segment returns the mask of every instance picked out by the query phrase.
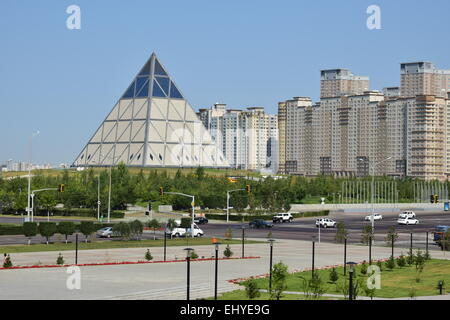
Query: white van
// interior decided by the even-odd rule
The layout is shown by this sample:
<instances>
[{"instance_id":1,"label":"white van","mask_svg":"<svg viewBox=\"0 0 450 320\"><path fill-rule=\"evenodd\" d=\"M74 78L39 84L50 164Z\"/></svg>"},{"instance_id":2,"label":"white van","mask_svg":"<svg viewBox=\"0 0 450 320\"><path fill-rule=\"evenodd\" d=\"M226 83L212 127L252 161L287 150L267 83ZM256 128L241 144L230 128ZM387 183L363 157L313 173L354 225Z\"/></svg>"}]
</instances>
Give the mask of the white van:
<instances>
[{"instance_id":1,"label":"white van","mask_svg":"<svg viewBox=\"0 0 450 320\"><path fill-rule=\"evenodd\" d=\"M414 212L412 211L403 211L399 216L400 219L409 219L416 218L416 216Z\"/></svg>"},{"instance_id":2,"label":"white van","mask_svg":"<svg viewBox=\"0 0 450 320\"><path fill-rule=\"evenodd\" d=\"M181 225L181 220L175 220L175 221L178 226L175 228L171 231L170 230L166 228L165 233L170 236L175 237L184 237L187 231L187 233L191 233L191 228L183 228L179 227L180 223ZM204 235L204 232L195 223L193 224L194 228L193 233L194 237L200 237Z\"/></svg>"}]
</instances>

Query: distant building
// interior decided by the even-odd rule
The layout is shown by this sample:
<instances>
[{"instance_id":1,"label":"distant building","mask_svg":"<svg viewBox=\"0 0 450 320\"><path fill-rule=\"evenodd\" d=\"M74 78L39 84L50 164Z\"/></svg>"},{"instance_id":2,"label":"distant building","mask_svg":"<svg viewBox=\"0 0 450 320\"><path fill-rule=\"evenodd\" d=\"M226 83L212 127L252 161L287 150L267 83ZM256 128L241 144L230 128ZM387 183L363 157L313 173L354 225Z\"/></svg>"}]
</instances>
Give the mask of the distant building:
<instances>
[{"instance_id":1,"label":"distant building","mask_svg":"<svg viewBox=\"0 0 450 320\"><path fill-rule=\"evenodd\" d=\"M331 69L329 70L321 70L321 84L320 97L323 98L335 97L345 95L352 95L363 94L364 92L369 90L369 84L370 82L369 77L363 76L357 76L353 74L350 70L344 69Z\"/></svg>"},{"instance_id":2,"label":"distant building","mask_svg":"<svg viewBox=\"0 0 450 320\"><path fill-rule=\"evenodd\" d=\"M447 98L447 93L450 92L450 70L437 69L433 63L429 62L425 62L417 62L401 63L400 71L401 73L401 78L400 95L403 97L414 97L420 95L432 95L439 97Z\"/></svg>"},{"instance_id":3,"label":"distant building","mask_svg":"<svg viewBox=\"0 0 450 320\"><path fill-rule=\"evenodd\" d=\"M214 104L210 109L199 109L198 116L208 130L217 147L221 150L231 167L238 169L255 170L266 170L274 172L278 172L278 117L275 115L269 115L265 113L263 107L250 107L246 110L234 109L226 109L226 104Z\"/></svg>"}]
</instances>

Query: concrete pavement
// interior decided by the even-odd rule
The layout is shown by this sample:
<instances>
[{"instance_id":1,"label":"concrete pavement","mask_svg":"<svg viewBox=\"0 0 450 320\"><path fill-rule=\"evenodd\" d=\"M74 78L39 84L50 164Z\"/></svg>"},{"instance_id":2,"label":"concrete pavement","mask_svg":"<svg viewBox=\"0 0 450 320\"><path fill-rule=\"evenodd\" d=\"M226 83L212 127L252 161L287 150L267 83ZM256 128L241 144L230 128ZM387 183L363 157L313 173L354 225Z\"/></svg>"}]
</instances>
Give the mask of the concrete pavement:
<instances>
[{"instance_id":1,"label":"concrete pavement","mask_svg":"<svg viewBox=\"0 0 450 320\"><path fill-rule=\"evenodd\" d=\"M66 272L66 268L51 268L0 270L0 280L1 286L0 299L155 299L185 299L186 269L186 262L166 263L80 267L81 275L81 290L67 290L66 282L69 276ZM237 287L229 283L229 280L265 274L269 272L269 247L266 243L246 245L245 250L247 256L260 256L260 259L234 260L220 260L219 265L219 292L229 291ZM291 240L277 240L274 244L274 263L282 261L289 266L289 271L303 270L311 267L311 242ZM211 297L214 291L214 261L197 261L191 263L191 299ZM80 252L79 263L86 263L106 261L133 261L144 260L145 248L133 248L131 249L86 250ZM316 253L315 264L317 268L343 263L343 245L324 243L316 245ZM13 265L33 263L37 261L54 264L58 252L12 254ZM368 249L363 246L347 246L347 261L357 261L368 260ZM168 259L175 258L184 259L184 247L168 247ZM373 259L387 258L390 254L390 248L382 247L373 247ZM213 246L194 246L196 251L200 256L211 257L214 252ZM162 260L162 248L151 248L151 252L155 260ZM433 258L449 258L442 252L432 251ZM231 245L236 257L241 254L240 245ZM73 253L62 252L67 262L73 261ZM225 248L221 246L220 257ZM401 254L399 249L396 253Z\"/></svg>"}]
</instances>

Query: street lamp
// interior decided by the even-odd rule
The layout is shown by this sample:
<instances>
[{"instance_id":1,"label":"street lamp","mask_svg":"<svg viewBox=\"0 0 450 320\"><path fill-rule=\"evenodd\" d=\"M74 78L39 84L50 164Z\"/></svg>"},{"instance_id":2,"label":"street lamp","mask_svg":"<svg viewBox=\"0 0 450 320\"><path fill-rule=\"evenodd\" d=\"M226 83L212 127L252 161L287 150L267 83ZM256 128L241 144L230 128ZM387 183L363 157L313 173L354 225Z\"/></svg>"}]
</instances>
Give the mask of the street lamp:
<instances>
[{"instance_id":1,"label":"street lamp","mask_svg":"<svg viewBox=\"0 0 450 320\"><path fill-rule=\"evenodd\" d=\"M220 242L216 242L215 245L215 287L214 296L214 300L217 300L217 290L218 284L218 254Z\"/></svg>"},{"instance_id":2,"label":"street lamp","mask_svg":"<svg viewBox=\"0 0 450 320\"><path fill-rule=\"evenodd\" d=\"M30 221L31 211L31 176L32 156L32 143L33 137L34 137L40 134L40 130L36 132L32 133L29 143L29 155L28 174L28 195L27 204L28 202L27 211L27 221Z\"/></svg>"},{"instance_id":3,"label":"street lamp","mask_svg":"<svg viewBox=\"0 0 450 320\"><path fill-rule=\"evenodd\" d=\"M186 252L187 270L187 301L189 301L190 285L190 266L191 252L195 249L189 248L185 248Z\"/></svg>"},{"instance_id":4,"label":"street lamp","mask_svg":"<svg viewBox=\"0 0 450 320\"><path fill-rule=\"evenodd\" d=\"M245 229L246 229L245 225L242 225L242 258L246 257L245 256L244 253L244 249L245 233Z\"/></svg>"},{"instance_id":5,"label":"street lamp","mask_svg":"<svg viewBox=\"0 0 450 320\"><path fill-rule=\"evenodd\" d=\"M349 266L349 300L354 300L353 297L354 296L353 289L353 276L354 268L352 267L358 263L353 262L349 262L347 263Z\"/></svg>"},{"instance_id":6,"label":"street lamp","mask_svg":"<svg viewBox=\"0 0 450 320\"><path fill-rule=\"evenodd\" d=\"M372 211L370 220L371 220L372 229L372 233L374 236L374 187L375 171L375 167L379 164L385 161L392 159L392 157L389 157L374 163L372 167L372 173L371 192L371 211ZM358 161L363 161L364 159L359 158ZM372 237L372 240L370 241L374 241L374 237Z\"/></svg>"},{"instance_id":7,"label":"street lamp","mask_svg":"<svg viewBox=\"0 0 450 320\"><path fill-rule=\"evenodd\" d=\"M344 277L346 274L346 269L347 261L346 263L347 255L347 236L345 236L344 239Z\"/></svg>"},{"instance_id":8,"label":"street lamp","mask_svg":"<svg viewBox=\"0 0 450 320\"><path fill-rule=\"evenodd\" d=\"M312 277L314 277L315 261L315 243L316 239L313 235L312 240Z\"/></svg>"},{"instance_id":9,"label":"street lamp","mask_svg":"<svg viewBox=\"0 0 450 320\"><path fill-rule=\"evenodd\" d=\"M276 240L272 239L268 239L268 241L270 244L270 260L269 262L270 266L269 283L269 294L271 293L272 287L272 267L273 249L273 242Z\"/></svg>"}]
</instances>

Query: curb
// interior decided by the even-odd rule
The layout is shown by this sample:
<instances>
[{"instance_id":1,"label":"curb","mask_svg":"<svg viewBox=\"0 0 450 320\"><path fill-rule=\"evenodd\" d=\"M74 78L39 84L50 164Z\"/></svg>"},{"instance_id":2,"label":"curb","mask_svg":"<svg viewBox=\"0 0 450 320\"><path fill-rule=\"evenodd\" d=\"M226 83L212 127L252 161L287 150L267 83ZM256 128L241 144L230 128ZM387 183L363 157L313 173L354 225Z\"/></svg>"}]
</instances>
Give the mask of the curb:
<instances>
[{"instance_id":1,"label":"curb","mask_svg":"<svg viewBox=\"0 0 450 320\"><path fill-rule=\"evenodd\" d=\"M77 267L86 266L97 266L120 265L142 264L163 263L167 263L184 262L187 260L181 259L179 260L170 260L162 261L164 260L154 261L125 261L121 262L101 263L78 264L52 265L19 266L15 266L7 268L0 267L0 270L29 269L42 268L60 268L74 266L79 266ZM259 256L248 256L250 257L238 258L220 258L217 260L238 260L255 259L259 259ZM203 259L194 259L190 262L210 261L214 261L216 258L205 258Z\"/></svg>"}]
</instances>

